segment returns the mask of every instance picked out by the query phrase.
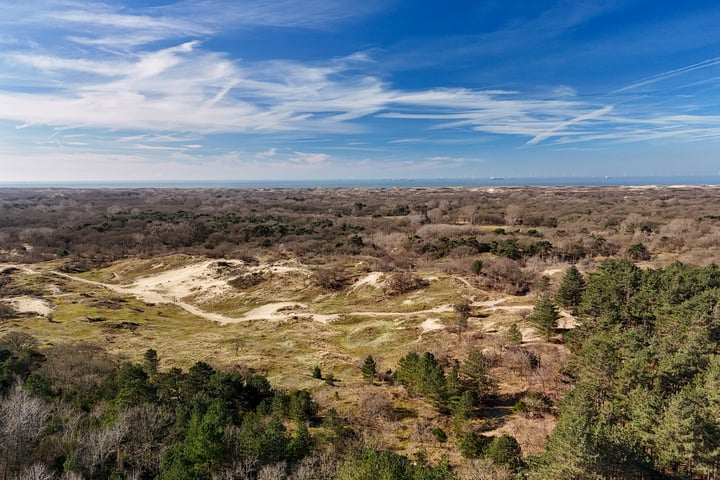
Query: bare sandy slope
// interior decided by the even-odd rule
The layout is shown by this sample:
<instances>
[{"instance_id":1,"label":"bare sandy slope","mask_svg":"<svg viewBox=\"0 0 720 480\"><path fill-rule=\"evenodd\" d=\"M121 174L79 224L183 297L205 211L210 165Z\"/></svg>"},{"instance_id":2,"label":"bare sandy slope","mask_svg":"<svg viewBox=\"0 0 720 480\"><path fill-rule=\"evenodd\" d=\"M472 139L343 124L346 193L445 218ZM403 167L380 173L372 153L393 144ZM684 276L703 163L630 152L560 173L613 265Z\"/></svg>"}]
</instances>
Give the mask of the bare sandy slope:
<instances>
[{"instance_id":1,"label":"bare sandy slope","mask_svg":"<svg viewBox=\"0 0 720 480\"><path fill-rule=\"evenodd\" d=\"M52 273L66 278L106 288L123 295L132 295L147 303L164 304L173 304L199 317L222 324L262 320L272 320L279 321L302 318L327 324L339 318L340 314L317 314L306 303L283 301L271 302L253 309L240 316L234 317L205 310L198 305L207 300L237 293L227 282L229 278L219 269L217 260L204 260L180 267L145 276L125 285L98 282L58 272ZM310 271L302 265L275 264L247 267L240 261L222 260L226 266L241 267L248 272L260 272L280 274L299 273L310 276ZM453 311L453 305L442 304L432 308L413 312L414 315L425 315L429 316L419 325L421 335L447 328L436 315ZM474 307L494 312L520 313L532 311L532 305L502 305L517 297L505 296L500 298L470 303ZM370 272L352 285L349 292L364 286L380 286L383 272ZM363 311L349 314L367 317L403 317L407 312L383 312ZM522 328L523 340L527 342L541 340L533 327ZM566 312L562 312L559 328L574 328L576 320ZM48 312L48 306L43 307L37 300L31 305L36 311ZM24 304L25 311L32 307L27 298Z\"/></svg>"},{"instance_id":2,"label":"bare sandy slope","mask_svg":"<svg viewBox=\"0 0 720 480\"><path fill-rule=\"evenodd\" d=\"M364 285L375 286L381 286L380 280L383 275L383 272L372 272L357 280L352 286L349 293Z\"/></svg>"},{"instance_id":3,"label":"bare sandy slope","mask_svg":"<svg viewBox=\"0 0 720 480\"><path fill-rule=\"evenodd\" d=\"M162 304L173 304L199 317L224 324L257 320L284 320L301 317L324 323L330 322L338 318L338 314L320 314L310 311L307 304L285 301L273 302L257 307L238 317L233 317L204 310L197 305L199 300L210 299L233 293L233 288L227 282L228 278L218 273L218 260L206 260L181 267L142 277L129 284L123 285L112 284L89 280L55 271L54 274L77 281L106 288L120 294L134 296L147 303ZM300 272L309 275L310 271L301 265L272 264L247 268L248 272L259 271L283 274ZM371 272L353 285L352 289L365 285L377 286L383 274L379 272ZM404 312L356 312L351 314L375 317L395 317L404 315ZM452 310L451 305L441 305L434 308L413 313L426 314L446 312ZM432 330L444 328L439 322L431 326L428 324L421 328ZM241 266L243 262L228 260L222 260L226 265Z\"/></svg>"},{"instance_id":4,"label":"bare sandy slope","mask_svg":"<svg viewBox=\"0 0 720 480\"><path fill-rule=\"evenodd\" d=\"M233 290L225 277L217 272L218 261L208 260L140 278L128 285L118 285L89 280L55 271L54 274L68 279L106 288L120 294L134 296L147 303L162 304L173 304L197 316L223 324L262 319L276 320L285 319L293 315L297 309L303 309L308 306L292 302L278 302L270 303L254 309L239 317L232 317L213 312L209 312L186 300L190 296L208 299L227 294ZM273 272L286 272L298 270L292 267L271 265L265 268ZM224 263L235 266L242 265L239 261L226 260Z\"/></svg>"},{"instance_id":5,"label":"bare sandy slope","mask_svg":"<svg viewBox=\"0 0 720 480\"><path fill-rule=\"evenodd\" d=\"M249 273L259 272L283 275L297 273L308 276L312 273L307 267L296 262L286 262L248 267L238 260L201 260L179 267L140 277L128 284L106 283L54 271L55 275L88 284L105 288L122 295L131 295L149 304L173 304L198 317L223 324L262 320L283 321L294 319L304 319L324 323L332 322L343 316L339 314L320 314L312 311L312 307L304 303L278 300L257 307L239 316L230 316L207 310L201 307L204 302L237 294L237 290L227 283L237 272L237 268ZM428 309L412 312L413 315L424 315L428 316L418 325L421 335L447 328L438 315L454 311L451 304L442 304ZM502 312L518 314L532 311L532 305L503 305L509 301L517 302L517 297L505 296L493 299L470 303L475 308L481 308L491 313ZM6 300L18 311L48 315L52 310L51 304L41 298L20 297ZM382 286L383 272L370 272L351 286L348 294L363 286ZM364 311L347 314L368 317L390 318L407 316L407 312L383 312ZM561 310L560 328L574 328L577 324L576 319L566 312ZM524 342L541 340L533 327L521 328ZM12 267L20 269L23 273L34 274L40 273L28 265L0 265L4 268ZM413 303L409 299L404 303Z\"/></svg>"},{"instance_id":6,"label":"bare sandy slope","mask_svg":"<svg viewBox=\"0 0 720 480\"><path fill-rule=\"evenodd\" d=\"M27 296L21 296L17 297L12 297L3 300L12 306L14 310L20 313L32 313L43 316L46 316L52 313L53 309L50 303L40 298Z\"/></svg>"},{"instance_id":7,"label":"bare sandy slope","mask_svg":"<svg viewBox=\"0 0 720 480\"><path fill-rule=\"evenodd\" d=\"M181 267L142 277L129 284L122 285L99 282L55 271L55 275L92 285L103 287L122 295L132 295L147 303L158 304L173 304L199 317L224 324L257 320L284 320L301 316L319 322L326 323L336 319L339 315L329 314L320 314L309 311L307 304L285 301L273 302L257 307L238 317L233 317L205 310L196 305L202 301L233 294L236 290L227 283L229 278L218 271L218 260L206 260ZM300 265L289 265L285 263L250 267L244 269L251 273L259 271L276 274L301 273L308 276L311 271ZM381 274L371 275L361 284L374 284ZM222 260L224 264L236 267L243 266L242 261Z\"/></svg>"}]
</instances>

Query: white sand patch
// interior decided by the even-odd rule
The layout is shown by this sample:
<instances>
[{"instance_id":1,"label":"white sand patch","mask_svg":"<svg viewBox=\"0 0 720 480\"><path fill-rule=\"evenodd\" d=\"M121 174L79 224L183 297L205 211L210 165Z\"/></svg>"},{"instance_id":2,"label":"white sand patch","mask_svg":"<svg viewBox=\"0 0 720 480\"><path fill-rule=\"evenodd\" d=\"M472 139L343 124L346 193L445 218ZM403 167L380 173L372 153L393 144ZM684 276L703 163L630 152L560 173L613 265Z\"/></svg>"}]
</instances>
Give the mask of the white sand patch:
<instances>
[{"instance_id":1,"label":"white sand patch","mask_svg":"<svg viewBox=\"0 0 720 480\"><path fill-rule=\"evenodd\" d=\"M343 314L316 314L314 313L309 316L313 319L312 320L317 322L327 324L337 320L341 318Z\"/></svg>"},{"instance_id":2,"label":"white sand patch","mask_svg":"<svg viewBox=\"0 0 720 480\"><path fill-rule=\"evenodd\" d=\"M491 311L495 311L499 310L507 312L515 312L532 311L534 306L528 305L520 305L518 306L498 306L489 308Z\"/></svg>"},{"instance_id":3,"label":"white sand patch","mask_svg":"<svg viewBox=\"0 0 720 480\"><path fill-rule=\"evenodd\" d=\"M283 320L297 313L297 310L306 309L307 305L296 302L277 302L264 305L251 310L241 317L235 320L238 321L265 320Z\"/></svg>"},{"instance_id":4,"label":"white sand patch","mask_svg":"<svg viewBox=\"0 0 720 480\"><path fill-rule=\"evenodd\" d=\"M419 324L422 329L422 333L433 331L441 330L446 327L441 323L439 318L429 317L423 323Z\"/></svg>"},{"instance_id":5,"label":"white sand patch","mask_svg":"<svg viewBox=\"0 0 720 480\"><path fill-rule=\"evenodd\" d=\"M522 341L524 342L528 342L541 340L541 339L537 332L534 328L521 328L520 331L522 335Z\"/></svg>"},{"instance_id":6,"label":"white sand patch","mask_svg":"<svg viewBox=\"0 0 720 480\"><path fill-rule=\"evenodd\" d=\"M558 328L563 329L571 329L576 328L579 324L576 318L567 312L563 311L560 311L560 318L558 321Z\"/></svg>"},{"instance_id":7,"label":"white sand patch","mask_svg":"<svg viewBox=\"0 0 720 480\"><path fill-rule=\"evenodd\" d=\"M479 302L475 302L471 305L474 307L494 307L500 304L512 299L513 297L506 296L508 297L503 297L496 299L488 300Z\"/></svg>"},{"instance_id":8,"label":"white sand patch","mask_svg":"<svg viewBox=\"0 0 720 480\"><path fill-rule=\"evenodd\" d=\"M246 268L250 272L275 273L279 274L300 273L306 276L310 276L312 273L307 267L295 260L285 260L270 264L266 264L248 267ZM233 261L226 260L226 262L232 263Z\"/></svg>"},{"instance_id":9,"label":"white sand patch","mask_svg":"<svg viewBox=\"0 0 720 480\"><path fill-rule=\"evenodd\" d=\"M473 307L482 307L493 312L497 311L514 312L519 312L528 311L533 309L533 305L513 305L505 306L501 304L507 301L511 300L516 297L501 297L501 298L479 302L475 302L470 305Z\"/></svg>"},{"instance_id":10,"label":"white sand patch","mask_svg":"<svg viewBox=\"0 0 720 480\"><path fill-rule=\"evenodd\" d=\"M558 273L562 273L564 270L560 268L549 268L541 272L544 274L542 275L550 276L554 275Z\"/></svg>"},{"instance_id":11,"label":"white sand patch","mask_svg":"<svg viewBox=\"0 0 720 480\"><path fill-rule=\"evenodd\" d=\"M383 275L383 272L372 272L367 275L361 278L354 283L349 291L351 292L360 287L364 285L374 286L377 287L381 284L380 280Z\"/></svg>"},{"instance_id":12,"label":"white sand patch","mask_svg":"<svg viewBox=\"0 0 720 480\"><path fill-rule=\"evenodd\" d=\"M42 316L46 316L51 313L53 309L50 303L40 298L25 296L6 299L7 301L18 313L35 313Z\"/></svg>"},{"instance_id":13,"label":"white sand patch","mask_svg":"<svg viewBox=\"0 0 720 480\"><path fill-rule=\"evenodd\" d=\"M216 273L217 261L204 261L135 280L133 284L121 287L125 292L137 296L147 302L156 303L167 303L167 298L180 299L201 292L209 296L217 296L231 289L227 282ZM226 261L231 264L243 264L238 261Z\"/></svg>"}]
</instances>

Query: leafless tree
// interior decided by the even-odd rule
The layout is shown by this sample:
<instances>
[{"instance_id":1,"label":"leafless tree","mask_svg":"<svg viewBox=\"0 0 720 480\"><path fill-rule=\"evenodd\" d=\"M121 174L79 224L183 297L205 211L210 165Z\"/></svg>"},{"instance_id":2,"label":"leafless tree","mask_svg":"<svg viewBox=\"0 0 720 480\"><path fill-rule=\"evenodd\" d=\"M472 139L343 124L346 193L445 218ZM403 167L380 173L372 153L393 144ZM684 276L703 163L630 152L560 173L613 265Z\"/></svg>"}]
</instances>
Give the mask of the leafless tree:
<instances>
[{"instance_id":1,"label":"leafless tree","mask_svg":"<svg viewBox=\"0 0 720 480\"><path fill-rule=\"evenodd\" d=\"M371 424L375 424L379 421L383 421L387 422L396 420L395 410L392 402L384 392L372 392L368 391L361 394L360 403L360 414L363 420Z\"/></svg>"},{"instance_id":2,"label":"leafless tree","mask_svg":"<svg viewBox=\"0 0 720 480\"><path fill-rule=\"evenodd\" d=\"M82 474L78 472L72 471L64 471L61 480L84 480Z\"/></svg>"},{"instance_id":3,"label":"leafless tree","mask_svg":"<svg viewBox=\"0 0 720 480\"><path fill-rule=\"evenodd\" d=\"M128 424L122 416L113 425L91 433L87 438L87 443L84 448L86 461L89 471L93 474L101 470L111 457L115 455L119 464L121 456L120 447L121 443L128 433Z\"/></svg>"},{"instance_id":4,"label":"leafless tree","mask_svg":"<svg viewBox=\"0 0 720 480\"><path fill-rule=\"evenodd\" d=\"M513 478L513 473L507 466L494 464L490 459L474 459L468 461L459 468L459 480L509 480Z\"/></svg>"},{"instance_id":5,"label":"leafless tree","mask_svg":"<svg viewBox=\"0 0 720 480\"><path fill-rule=\"evenodd\" d=\"M23 332L9 332L0 339L0 345L4 346L16 354L22 350L33 348L38 345L37 339L31 335Z\"/></svg>"},{"instance_id":6,"label":"leafless tree","mask_svg":"<svg viewBox=\"0 0 720 480\"><path fill-rule=\"evenodd\" d=\"M297 465L289 478L291 480L332 480L336 475L338 467L338 460L330 454L324 453L319 454L315 454L304 457Z\"/></svg>"},{"instance_id":7,"label":"leafless tree","mask_svg":"<svg viewBox=\"0 0 720 480\"><path fill-rule=\"evenodd\" d=\"M10 473L16 469L20 461L29 459L48 418L50 411L49 407L43 400L29 396L17 385L0 404L0 455L3 461L3 479L7 479Z\"/></svg>"},{"instance_id":8,"label":"leafless tree","mask_svg":"<svg viewBox=\"0 0 720 480\"><path fill-rule=\"evenodd\" d=\"M276 463L263 466L258 473L257 480L285 480L287 477L286 470L287 472L287 464L284 460Z\"/></svg>"},{"instance_id":9,"label":"leafless tree","mask_svg":"<svg viewBox=\"0 0 720 480\"><path fill-rule=\"evenodd\" d=\"M232 464L232 465L221 470L216 477L219 480L256 480L257 461L253 459L248 460L246 459L239 459Z\"/></svg>"},{"instance_id":10,"label":"leafless tree","mask_svg":"<svg viewBox=\"0 0 720 480\"><path fill-rule=\"evenodd\" d=\"M43 463L35 463L26 467L20 472L12 477L12 480L51 480L55 478L53 470Z\"/></svg>"},{"instance_id":11,"label":"leafless tree","mask_svg":"<svg viewBox=\"0 0 720 480\"><path fill-rule=\"evenodd\" d=\"M121 422L127 424L128 432L125 443L125 448L135 467L141 469L151 469L159 464L161 452L156 446L162 443L162 439L168 435L174 419L172 412L162 406L149 403L144 403L137 406L132 407L121 414Z\"/></svg>"}]
</instances>

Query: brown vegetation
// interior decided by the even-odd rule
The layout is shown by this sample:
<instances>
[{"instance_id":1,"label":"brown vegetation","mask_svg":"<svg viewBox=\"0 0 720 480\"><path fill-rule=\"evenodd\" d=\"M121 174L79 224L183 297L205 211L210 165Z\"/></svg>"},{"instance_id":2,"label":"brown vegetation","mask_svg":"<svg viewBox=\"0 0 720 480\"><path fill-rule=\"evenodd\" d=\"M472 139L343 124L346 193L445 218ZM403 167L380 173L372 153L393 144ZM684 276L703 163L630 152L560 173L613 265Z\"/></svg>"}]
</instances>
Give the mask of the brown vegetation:
<instances>
[{"instance_id":1,"label":"brown vegetation","mask_svg":"<svg viewBox=\"0 0 720 480\"><path fill-rule=\"evenodd\" d=\"M490 379L497 388L465 429L516 436L525 453L538 453L552 429L557 403L568 390L566 371L568 353L559 334L547 342L537 336L527 317L538 289L556 290L564 270L573 262L585 273L607 256L623 256L651 267L678 261L703 264L719 260L720 230L716 188L558 188L211 190L0 190L0 261L14 264L0 268L0 300L20 297L52 298L54 311L44 316L18 312L10 302L0 301L0 325L6 348L24 349L24 330L36 335L49 362L38 370L54 383L76 389L66 394L77 399L91 397L98 384L117 364L112 352L135 358L150 345L161 353L164 368L208 359L227 367L256 369L285 386L312 388L323 409L333 408L362 427L379 446L411 454L423 452L434 458L453 452L463 430L454 427L424 399L408 395L392 382L398 360L411 351L431 351L446 371L475 349L485 352ZM201 286L166 304L136 297L125 286L140 278L193 263L199 255L231 289L214 297ZM509 473L480 459L464 466L466 478L506 478ZM378 359L378 383L366 385L356 364L371 353ZM222 327L197 319L201 310L248 323ZM307 375L315 364L335 380L326 383ZM132 409L133 423L145 423L154 413ZM430 434L437 428L450 433L449 446ZM47 262L28 272L23 264ZM516 339L507 337L511 325L516 325ZM198 310L176 308L184 301ZM278 307L269 314L261 308L272 304ZM66 343L67 339L98 343Z\"/></svg>"}]
</instances>

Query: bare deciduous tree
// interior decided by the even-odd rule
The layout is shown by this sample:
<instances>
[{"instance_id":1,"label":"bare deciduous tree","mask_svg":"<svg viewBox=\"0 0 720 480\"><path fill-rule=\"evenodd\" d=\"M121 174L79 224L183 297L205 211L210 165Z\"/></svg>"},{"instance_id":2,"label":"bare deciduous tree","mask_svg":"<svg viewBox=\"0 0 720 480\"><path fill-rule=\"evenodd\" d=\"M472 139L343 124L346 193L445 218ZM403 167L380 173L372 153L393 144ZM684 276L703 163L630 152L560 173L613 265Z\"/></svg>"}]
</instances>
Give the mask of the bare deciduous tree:
<instances>
[{"instance_id":1,"label":"bare deciduous tree","mask_svg":"<svg viewBox=\"0 0 720 480\"><path fill-rule=\"evenodd\" d=\"M54 473L51 468L43 463L35 463L26 467L20 472L12 477L12 480L51 480L55 478Z\"/></svg>"},{"instance_id":2,"label":"bare deciduous tree","mask_svg":"<svg viewBox=\"0 0 720 480\"><path fill-rule=\"evenodd\" d=\"M497 465L488 459L473 459L462 465L459 469L459 480L509 480L513 478L513 473L511 469L504 465Z\"/></svg>"},{"instance_id":3,"label":"bare deciduous tree","mask_svg":"<svg viewBox=\"0 0 720 480\"><path fill-rule=\"evenodd\" d=\"M263 466L258 473L257 480L285 480L287 477L286 470L287 472L287 464L284 460L276 463Z\"/></svg>"},{"instance_id":4,"label":"bare deciduous tree","mask_svg":"<svg viewBox=\"0 0 720 480\"><path fill-rule=\"evenodd\" d=\"M20 352L21 350L33 348L38 345L37 339L31 335L23 332L17 332L13 331L6 334L0 339L0 345L4 346L10 350L16 353Z\"/></svg>"},{"instance_id":5,"label":"bare deciduous tree","mask_svg":"<svg viewBox=\"0 0 720 480\"><path fill-rule=\"evenodd\" d=\"M321 453L319 454L313 454L303 458L297 465L289 478L291 480L332 480L336 475L338 467L338 460L328 453Z\"/></svg>"},{"instance_id":6,"label":"bare deciduous tree","mask_svg":"<svg viewBox=\"0 0 720 480\"><path fill-rule=\"evenodd\" d=\"M0 406L0 454L4 464L3 473L3 479L7 479L9 474L15 469L21 460L28 460L50 413L49 407L43 400L29 396L17 385L2 402Z\"/></svg>"},{"instance_id":7,"label":"bare deciduous tree","mask_svg":"<svg viewBox=\"0 0 720 480\"><path fill-rule=\"evenodd\" d=\"M121 417L113 425L91 433L87 438L87 443L84 450L88 469L92 475L101 470L108 460L114 455L116 456L118 463L120 459L120 444L128 433L128 424L125 418Z\"/></svg>"}]
</instances>

